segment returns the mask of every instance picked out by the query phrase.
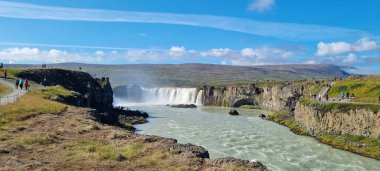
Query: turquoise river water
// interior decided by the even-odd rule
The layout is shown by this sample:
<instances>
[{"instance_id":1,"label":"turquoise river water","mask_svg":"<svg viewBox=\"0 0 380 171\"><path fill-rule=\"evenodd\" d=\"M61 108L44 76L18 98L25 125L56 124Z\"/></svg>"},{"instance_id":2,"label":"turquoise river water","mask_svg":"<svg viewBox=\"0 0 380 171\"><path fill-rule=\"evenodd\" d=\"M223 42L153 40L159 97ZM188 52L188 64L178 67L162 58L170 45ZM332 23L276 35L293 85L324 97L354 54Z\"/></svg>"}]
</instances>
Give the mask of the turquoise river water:
<instances>
[{"instance_id":1,"label":"turquoise river water","mask_svg":"<svg viewBox=\"0 0 380 171\"><path fill-rule=\"evenodd\" d=\"M260 110L238 110L241 116L229 116L228 113L229 108L199 107L196 109L185 109L171 108L166 106L144 105L130 106L130 108L144 111L150 114L149 123L137 126L137 133L173 138L177 139L179 143L190 143L205 147L209 152L211 158L232 157L254 161L260 161L270 169L275 170L303 171L308 170L345 170L349 171L380 170L380 161L333 148L327 145L319 143L316 139L309 137L296 135L287 128L267 120L259 119L258 114L268 112Z\"/></svg>"}]
</instances>

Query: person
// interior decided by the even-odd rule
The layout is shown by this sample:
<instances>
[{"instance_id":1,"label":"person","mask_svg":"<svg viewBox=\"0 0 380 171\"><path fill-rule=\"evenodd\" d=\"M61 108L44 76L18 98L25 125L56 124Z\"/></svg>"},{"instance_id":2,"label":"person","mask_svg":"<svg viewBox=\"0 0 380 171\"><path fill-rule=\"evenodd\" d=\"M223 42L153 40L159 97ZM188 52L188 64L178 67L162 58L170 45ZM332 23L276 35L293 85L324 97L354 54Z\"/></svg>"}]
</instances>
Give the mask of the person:
<instances>
[{"instance_id":1,"label":"person","mask_svg":"<svg viewBox=\"0 0 380 171\"><path fill-rule=\"evenodd\" d=\"M329 101L329 96L330 95L326 94L326 101Z\"/></svg>"},{"instance_id":2,"label":"person","mask_svg":"<svg viewBox=\"0 0 380 171\"><path fill-rule=\"evenodd\" d=\"M15 84L17 90L19 86L19 81L21 81L17 79L15 83Z\"/></svg>"},{"instance_id":3,"label":"person","mask_svg":"<svg viewBox=\"0 0 380 171\"><path fill-rule=\"evenodd\" d=\"M4 79L6 80L7 79L8 71L6 70L4 70Z\"/></svg>"},{"instance_id":4,"label":"person","mask_svg":"<svg viewBox=\"0 0 380 171\"><path fill-rule=\"evenodd\" d=\"M29 84L29 82L26 78L25 80L25 90L28 90Z\"/></svg>"},{"instance_id":5,"label":"person","mask_svg":"<svg viewBox=\"0 0 380 171\"><path fill-rule=\"evenodd\" d=\"M355 97L355 96L352 92L351 97L353 100Z\"/></svg>"},{"instance_id":6,"label":"person","mask_svg":"<svg viewBox=\"0 0 380 171\"><path fill-rule=\"evenodd\" d=\"M23 88L24 80L22 79L20 79L19 85L21 90L23 90Z\"/></svg>"},{"instance_id":7,"label":"person","mask_svg":"<svg viewBox=\"0 0 380 171\"><path fill-rule=\"evenodd\" d=\"M43 81L43 86L46 87L47 83L47 81L46 76Z\"/></svg>"},{"instance_id":8,"label":"person","mask_svg":"<svg viewBox=\"0 0 380 171\"><path fill-rule=\"evenodd\" d=\"M345 94L343 90L341 93L341 98L344 99L344 96Z\"/></svg>"},{"instance_id":9,"label":"person","mask_svg":"<svg viewBox=\"0 0 380 171\"><path fill-rule=\"evenodd\" d=\"M318 101L321 101L321 95L319 93L318 97Z\"/></svg>"},{"instance_id":10,"label":"person","mask_svg":"<svg viewBox=\"0 0 380 171\"><path fill-rule=\"evenodd\" d=\"M351 93L347 92L346 96L348 100L350 98L349 94L350 96L350 94Z\"/></svg>"},{"instance_id":11,"label":"person","mask_svg":"<svg viewBox=\"0 0 380 171\"><path fill-rule=\"evenodd\" d=\"M0 68L1 70L4 66L4 64L2 63L0 63Z\"/></svg>"}]
</instances>

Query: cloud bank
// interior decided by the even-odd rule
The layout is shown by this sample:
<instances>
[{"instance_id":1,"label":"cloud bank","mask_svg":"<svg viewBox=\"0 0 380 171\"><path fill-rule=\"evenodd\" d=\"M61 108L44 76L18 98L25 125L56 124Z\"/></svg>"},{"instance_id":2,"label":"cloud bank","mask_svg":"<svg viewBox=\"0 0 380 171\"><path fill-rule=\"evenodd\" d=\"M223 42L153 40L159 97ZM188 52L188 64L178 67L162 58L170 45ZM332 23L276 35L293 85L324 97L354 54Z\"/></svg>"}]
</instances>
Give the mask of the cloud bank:
<instances>
[{"instance_id":1,"label":"cloud bank","mask_svg":"<svg viewBox=\"0 0 380 171\"><path fill-rule=\"evenodd\" d=\"M286 49L266 47L256 48L247 48L239 50L234 50L227 48L217 48L204 51L188 50L182 46L173 46L167 50L157 49L132 49L120 51L109 51L97 50L92 53L88 52L76 53L72 53L65 51L56 49L42 50L38 48L22 47L24 48L8 48L0 50L0 61L7 61L10 63L40 63L44 62L51 63L74 62L86 62L91 61L91 63L138 63L142 61L155 61L172 60L212 58L218 59L223 62L235 65L249 65L272 64L276 64L289 58L298 53L297 51L288 50Z\"/></svg>"},{"instance_id":2,"label":"cloud bank","mask_svg":"<svg viewBox=\"0 0 380 171\"><path fill-rule=\"evenodd\" d=\"M380 46L374 41L369 39L370 38L363 38L353 43L343 42L334 42L328 43L322 42L318 43L316 55L320 56L331 55L337 55L347 53L360 52L373 51L380 50Z\"/></svg>"},{"instance_id":3,"label":"cloud bank","mask_svg":"<svg viewBox=\"0 0 380 171\"><path fill-rule=\"evenodd\" d=\"M335 38L356 38L370 35L363 31L336 27L302 24L274 22L267 22L238 18L226 17L207 15L176 14L172 13L137 12L129 11L121 11L94 9L88 9L70 8L46 6L23 3L10 2L0 1L0 17L27 19L61 20L66 21L82 21L105 22L117 22L140 23L154 23L178 25L183 25L199 27L204 27L244 33L261 36L283 39L310 40L317 40ZM270 4L268 0L265 1L261 0L259 4L256 8L264 9L269 7L268 4Z\"/></svg>"}]
</instances>

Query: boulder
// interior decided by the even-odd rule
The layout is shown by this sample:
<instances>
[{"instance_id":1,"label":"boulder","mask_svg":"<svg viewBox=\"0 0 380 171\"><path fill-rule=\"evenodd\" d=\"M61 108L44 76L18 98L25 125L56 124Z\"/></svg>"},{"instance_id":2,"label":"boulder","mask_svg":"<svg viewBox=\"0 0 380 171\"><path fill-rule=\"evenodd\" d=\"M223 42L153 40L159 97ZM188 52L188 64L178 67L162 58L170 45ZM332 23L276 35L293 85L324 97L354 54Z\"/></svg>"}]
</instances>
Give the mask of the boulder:
<instances>
[{"instance_id":1,"label":"boulder","mask_svg":"<svg viewBox=\"0 0 380 171\"><path fill-rule=\"evenodd\" d=\"M236 109L231 109L229 112L230 115L239 115L239 114Z\"/></svg>"},{"instance_id":2,"label":"boulder","mask_svg":"<svg viewBox=\"0 0 380 171\"><path fill-rule=\"evenodd\" d=\"M207 160L207 164L217 166L237 166L245 168L241 170L250 170L259 171L263 171L267 170L266 166L259 162L251 162L247 160L243 160L230 157L226 157L228 158L219 158L217 159Z\"/></svg>"},{"instance_id":3,"label":"boulder","mask_svg":"<svg viewBox=\"0 0 380 171\"><path fill-rule=\"evenodd\" d=\"M263 119L266 118L266 115L262 114L260 114L259 117Z\"/></svg>"}]
</instances>

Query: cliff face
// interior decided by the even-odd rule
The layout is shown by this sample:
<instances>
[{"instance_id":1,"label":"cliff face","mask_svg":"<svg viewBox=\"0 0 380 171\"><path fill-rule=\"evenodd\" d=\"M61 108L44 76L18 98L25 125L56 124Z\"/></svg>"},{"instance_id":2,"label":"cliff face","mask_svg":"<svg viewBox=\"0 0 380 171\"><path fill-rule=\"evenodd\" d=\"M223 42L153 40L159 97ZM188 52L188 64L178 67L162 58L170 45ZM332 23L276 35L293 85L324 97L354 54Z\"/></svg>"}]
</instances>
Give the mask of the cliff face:
<instances>
[{"instance_id":1,"label":"cliff face","mask_svg":"<svg viewBox=\"0 0 380 171\"><path fill-rule=\"evenodd\" d=\"M252 97L257 94L258 94L263 91L253 85L248 85L246 86L204 86L200 89L203 89L203 104L205 105L226 106L234 106L238 107L239 103L236 103L240 100L245 100L247 104L248 103L254 104L253 103Z\"/></svg>"},{"instance_id":2,"label":"cliff face","mask_svg":"<svg viewBox=\"0 0 380 171\"><path fill-rule=\"evenodd\" d=\"M298 104L295 111L295 121L307 129L311 135L330 134L340 134L361 135L374 138L376 139L380 139L380 112L376 112L366 109L352 109L348 111L333 110L328 112L323 112L316 109L310 106L307 106L302 104Z\"/></svg>"},{"instance_id":3,"label":"cliff face","mask_svg":"<svg viewBox=\"0 0 380 171\"><path fill-rule=\"evenodd\" d=\"M85 107L89 107L94 108L100 110L106 110L112 108L113 98L113 93L109 79L104 77L100 79L94 78L90 75L88 73L76 71L57 69L30 69L32 70L27 70L17 73L16 76L22 78L30 80L39 83L43 84L45 77L46 79L46 85L51 86L60 85L69 90L76 91L82 95L81 100L79 106Z\"/></svg>"},{"instance_id":4,"label":"cliff face","mask_svg":"<svg viewBox=\"0 0 380 171\"><path fill-rule=\"evenodd\" d=\"M300 86L296 85L285 85L281 84L273 86L257 86L253 84L245 86L222 86L218 87L212 86L205 86L200 89L204 89L203 96L203 104L206 105L227 106L231 106L238 107L244 105L255 105L258 107L266 110L279 111L283 109L288 109L290 110L295 107L296 103L302 94Z\"/></svg>"}]
</instances>

